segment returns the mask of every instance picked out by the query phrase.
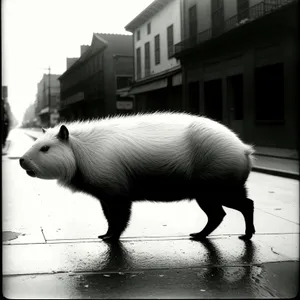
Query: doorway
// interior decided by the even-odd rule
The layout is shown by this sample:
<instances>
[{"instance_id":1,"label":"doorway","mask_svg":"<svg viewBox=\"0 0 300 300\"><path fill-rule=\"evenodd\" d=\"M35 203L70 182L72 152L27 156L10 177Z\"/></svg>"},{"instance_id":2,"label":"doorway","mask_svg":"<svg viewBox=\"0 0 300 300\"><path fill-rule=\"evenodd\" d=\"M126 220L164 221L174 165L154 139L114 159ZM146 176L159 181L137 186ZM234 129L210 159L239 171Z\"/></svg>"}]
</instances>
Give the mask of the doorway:
<instances>
[{"instance_id":1,"label":"doorway","mask_svg":"<svg viewBox=\"0 0 300 300\"><path fill-rule=\"evenodd\" d=\"M227 77L227 95L229 111L229 124L230 128L242 138L243 136L243 125L244 117L243 106L244 108L243 101L244 101L243 96L243 77L242 73L237 75Z\"/></svg>"},{"instance_id":2,"label":"doorway","mask_svg":"<svg viewBox=\"0 0 300 300\"><path fill-rule=\"evenodd\" d=\"M216 80L212 80L204 82L204 95L205 115L208 117L221 122L223 121L223 112L222 85L222 79L214 79Z\"/></svg>"},{"instance_id":3,"label":"doorway","mask_svg":"<svg viewBox=\"0 0 300 300\"><path fill-rule=\"evenodd\" d=\"M199 82L197 81L195 82L190 82L189 85L189 111L193 114L199 114L200 109L199 108Z\"/></svg>"}]
</instances>

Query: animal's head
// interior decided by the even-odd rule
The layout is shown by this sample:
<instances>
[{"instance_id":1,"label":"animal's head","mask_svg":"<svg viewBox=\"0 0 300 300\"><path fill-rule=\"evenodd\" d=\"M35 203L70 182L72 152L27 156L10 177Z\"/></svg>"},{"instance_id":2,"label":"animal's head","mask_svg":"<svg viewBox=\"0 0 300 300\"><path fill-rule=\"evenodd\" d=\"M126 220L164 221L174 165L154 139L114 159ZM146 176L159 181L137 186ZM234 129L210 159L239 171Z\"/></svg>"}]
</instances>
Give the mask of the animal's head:
<instances>
[{"instance_id":1,"label":"animal's head","mask_svg":"<svg viewBox=\"0 0 300 300\"><path fill-rule=\"evenodd\" d=\"M75 158L70 143L70 138L68 128L64 125L59 126L61 127L51 128L47 130L43 129L44 134L38 138L31 148L20 158L20 165L26 171L29 176L36 177L42 179L59 179L64 181L71 179L75 172L76 166Z\"/></svg>"}]
</instances>

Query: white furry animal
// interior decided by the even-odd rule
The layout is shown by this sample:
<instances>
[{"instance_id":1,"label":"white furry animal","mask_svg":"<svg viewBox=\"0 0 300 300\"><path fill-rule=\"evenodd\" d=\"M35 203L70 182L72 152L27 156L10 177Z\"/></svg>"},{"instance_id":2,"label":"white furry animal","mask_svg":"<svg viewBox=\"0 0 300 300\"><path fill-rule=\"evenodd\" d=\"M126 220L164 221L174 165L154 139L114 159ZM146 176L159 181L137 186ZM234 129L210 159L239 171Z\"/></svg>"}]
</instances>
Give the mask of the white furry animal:
<instances>
[{"instance_id":1,"label":"white furry animal","mask_svg":"<svg viewBox=\"0 0 300 300\"><path fill-rule=\"evenodd\" d=\"M30 176L45 179L57 179L59 184L76 191L82 191L99 199L108 223L108 232L98 237L104 239L118 239L127 226L130 216L132 201L146 200L155 201L176 201L194 198L207 215L209 221L201 232L191 234L192 238L199 240L204 238L219 226L225 214L222 205L241 211L244 217L246 226L246 233L239 238L250 239L255 232L253 221L253 201L248 198L245 183L251 170L253 148L245 144L230 130L218 122L202 117L181 113L158 113L140 114L132 116L122 116L83 122L74 122L48 129L22 157L20 163Z\"/></svg>"}]
</instances>

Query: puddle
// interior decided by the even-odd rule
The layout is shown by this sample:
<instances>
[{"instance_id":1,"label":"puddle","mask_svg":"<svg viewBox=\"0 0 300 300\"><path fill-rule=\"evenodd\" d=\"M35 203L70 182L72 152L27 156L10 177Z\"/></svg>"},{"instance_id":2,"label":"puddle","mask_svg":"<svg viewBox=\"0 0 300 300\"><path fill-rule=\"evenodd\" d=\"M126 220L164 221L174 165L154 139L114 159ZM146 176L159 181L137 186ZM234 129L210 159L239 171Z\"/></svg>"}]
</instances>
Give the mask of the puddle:
<instances>
[{"instance_id":1,"label":"puddle","mask_svg":"<svg viewBox=\"0 0 300 300\"><path fill-rule=\"evenodd\" d=\"M9 231L3 231L2 234L2 241L4 242L16 239L21 235L23 236L26 235L21 233Z\"/></svg>"}]
</instances>

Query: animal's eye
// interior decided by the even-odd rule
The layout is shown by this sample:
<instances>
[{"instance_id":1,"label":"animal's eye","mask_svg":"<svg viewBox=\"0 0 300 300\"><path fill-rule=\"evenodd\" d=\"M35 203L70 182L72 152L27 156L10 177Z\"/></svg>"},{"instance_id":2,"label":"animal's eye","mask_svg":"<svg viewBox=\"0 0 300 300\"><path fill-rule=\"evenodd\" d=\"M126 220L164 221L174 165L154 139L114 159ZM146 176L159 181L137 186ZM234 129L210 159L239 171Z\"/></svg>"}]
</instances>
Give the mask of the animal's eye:
<instances>
[{"instance_id":1,"label":"animal's eye","mask_svg":"<svg viewBox=\"0 0 300 300\"><path fill-rule=\"evenodd\" d=\"M45 152L47 152L48 151L50 147L45 145L46 146L41 147L40 151Z\"/></svg>"}]
</instances>

